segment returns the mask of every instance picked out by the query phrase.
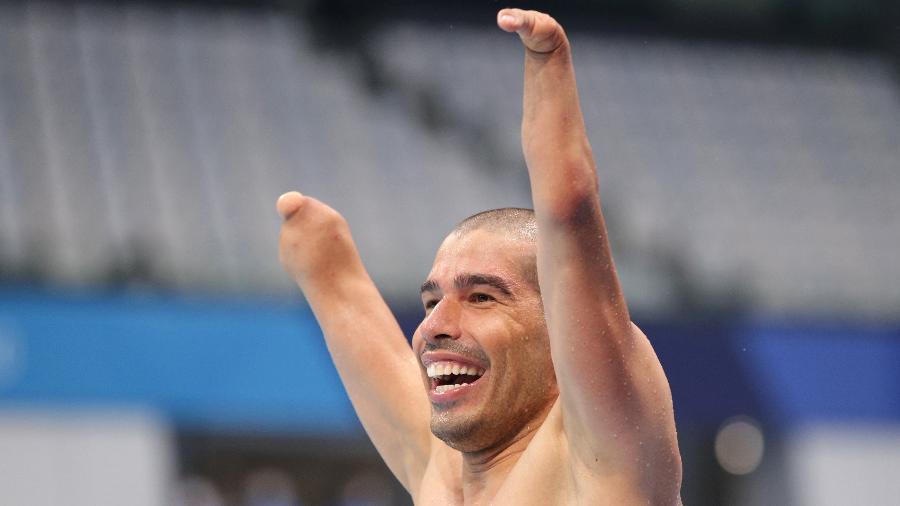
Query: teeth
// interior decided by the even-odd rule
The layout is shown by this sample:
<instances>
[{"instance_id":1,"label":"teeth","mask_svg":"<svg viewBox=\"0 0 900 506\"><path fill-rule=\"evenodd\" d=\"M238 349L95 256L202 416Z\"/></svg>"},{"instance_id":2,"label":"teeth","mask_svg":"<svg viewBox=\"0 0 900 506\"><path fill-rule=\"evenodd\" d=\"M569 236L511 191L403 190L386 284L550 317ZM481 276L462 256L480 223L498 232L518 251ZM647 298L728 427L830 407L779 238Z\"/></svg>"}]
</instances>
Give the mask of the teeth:
<instances>
[{"instance_id":1,"label":"teeth","mask_svg":"<svg viewBox=\"0 0 900 506\"><path fill-rule=\"evenodd\" d=\"M457 363L449 362L441 362L429 364L426 370L428 378L433 378L438 376L451 375L465 375L480 376L484 374L485 370L472 366L468 366Z\"/></svg>"},{"instance_id":2,"label":"teeth","mask_svg":"<svg viewBox=\"0 0 900 506\"><path fill-rule=\"evenodd\" d=\"M436 387L435 390L436 393L441 393L452 390L468 385L468 383L464 383L460 384L456 384L442 385Z\"/></svg>"}]
</instances>

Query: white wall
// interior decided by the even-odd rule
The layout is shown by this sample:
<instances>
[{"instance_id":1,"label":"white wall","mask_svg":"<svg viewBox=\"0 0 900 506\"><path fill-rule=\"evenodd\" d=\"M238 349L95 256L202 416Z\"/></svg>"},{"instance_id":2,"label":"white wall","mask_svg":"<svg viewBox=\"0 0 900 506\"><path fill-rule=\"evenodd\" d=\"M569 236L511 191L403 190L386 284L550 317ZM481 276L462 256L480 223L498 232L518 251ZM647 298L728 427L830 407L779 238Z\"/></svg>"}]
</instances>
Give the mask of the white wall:
<instances>
[{"instance_id":1,"label":"white wall","mask_svg":"<svg viewBox=\"0 0 900 506\"><path fill-rule=\"evenodd\" d=\"M900 504L900 427L859 425L837 426L822 425L808 428L798 433L788 441L786 454L788 477L796 506L840 506L851 505L884 506Z\"/></svg>"},{"instance_id":2,"label":"white wall","mask_svg":"<svg viewBox=\"0 0 900 506\"><path fill-rule=\"evenodd\" d=\"M154 417L137 413L104 412L12 411L0 409L0 504L10 506L164 506L174 472L172 439L168 428Z\"/></svg>"}]
</instances>

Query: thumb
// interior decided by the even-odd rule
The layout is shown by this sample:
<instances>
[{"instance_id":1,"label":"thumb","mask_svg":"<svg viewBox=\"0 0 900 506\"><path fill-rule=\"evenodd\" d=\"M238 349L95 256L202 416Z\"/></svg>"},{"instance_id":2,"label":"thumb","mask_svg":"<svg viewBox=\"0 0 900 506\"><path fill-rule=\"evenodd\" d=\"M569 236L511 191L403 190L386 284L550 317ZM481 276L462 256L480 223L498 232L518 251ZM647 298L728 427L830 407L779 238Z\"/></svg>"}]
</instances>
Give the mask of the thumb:
<instances>
[{"instance_id":1,"label":"thumb","mask_svg":"<svg viewBox=\"0 0 900 506\"><path fill-rule=\"evenodd\" d=\"M284 220L288 220L292 215L296 213L303 204L306 198L300 192L292 191L283 194L278 199L276 203L276 209L279 214Z\"/></svg>"}]
</instances>

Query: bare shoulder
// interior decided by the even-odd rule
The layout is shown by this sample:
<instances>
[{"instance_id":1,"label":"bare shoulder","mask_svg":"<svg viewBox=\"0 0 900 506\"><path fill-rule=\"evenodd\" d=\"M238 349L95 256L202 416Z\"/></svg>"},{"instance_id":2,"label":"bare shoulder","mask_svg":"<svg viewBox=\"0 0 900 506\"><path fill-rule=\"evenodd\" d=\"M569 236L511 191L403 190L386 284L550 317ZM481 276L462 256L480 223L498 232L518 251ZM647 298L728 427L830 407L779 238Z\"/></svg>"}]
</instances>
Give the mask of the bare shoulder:
<instances>
[{"instance_id":1,"label":"bare shoulder","mask_svg":"<svg viewBox=\"0 0 900 506\"><path fill-rule=\"evenodd\" d=\"M592 505L651 504L655 506L675 506L680 503L661 503L644 493L645 488L640 477L623 473L611 473L600 467L589 465L576 455L579 441L566 434L563 417L564 413L561 404L557 403L509 476L494 504L551 504Z\"/></svg>"}]
</instances>

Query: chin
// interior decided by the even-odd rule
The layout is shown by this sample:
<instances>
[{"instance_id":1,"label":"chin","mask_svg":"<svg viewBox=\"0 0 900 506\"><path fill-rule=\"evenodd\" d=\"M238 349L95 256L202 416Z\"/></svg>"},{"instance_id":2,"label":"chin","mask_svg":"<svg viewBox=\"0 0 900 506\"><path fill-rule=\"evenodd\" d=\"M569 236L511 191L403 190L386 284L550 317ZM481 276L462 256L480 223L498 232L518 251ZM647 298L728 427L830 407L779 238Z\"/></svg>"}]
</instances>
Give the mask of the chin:
<instances>
[{"instance_id":1,"label":"chin","mask_svg":"<svg viewBox=\"0 0 900 506\"><path fill-rule=\"evenodd\" d=\"M473 417L450 416L446 413L435 412L432 417L431 430L436 437L455 450L466 453L479 451L489 446L490 436L485 433L485 426Z\"/></svg>"}]
</instances>

